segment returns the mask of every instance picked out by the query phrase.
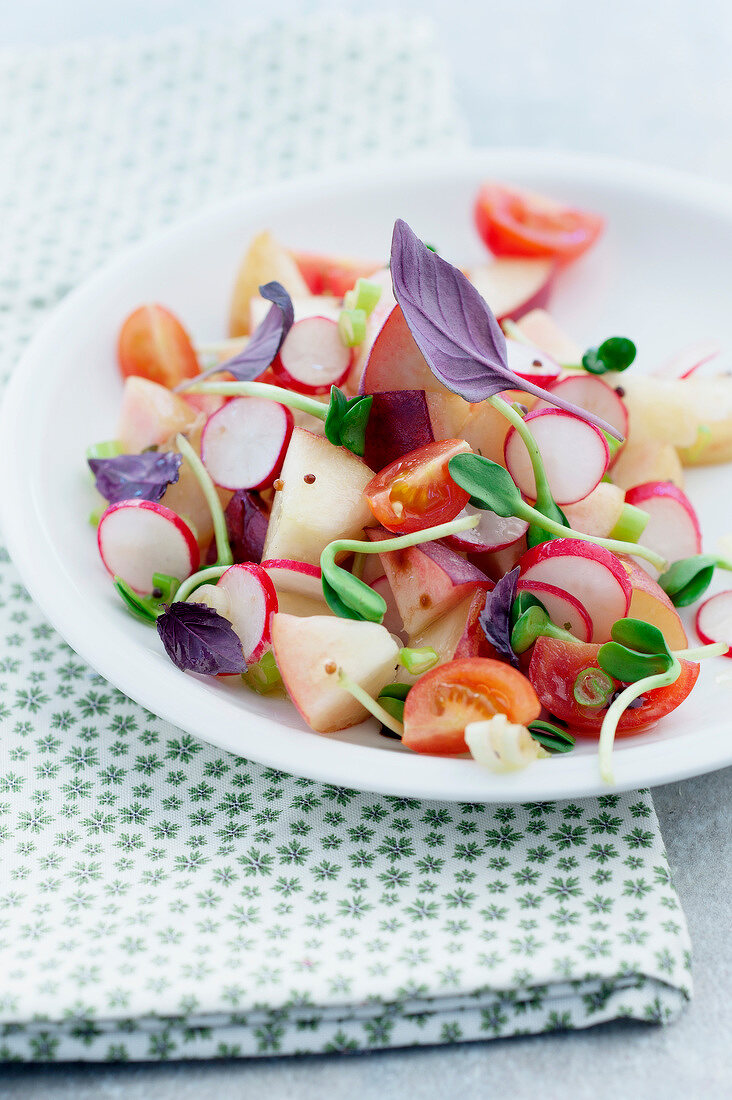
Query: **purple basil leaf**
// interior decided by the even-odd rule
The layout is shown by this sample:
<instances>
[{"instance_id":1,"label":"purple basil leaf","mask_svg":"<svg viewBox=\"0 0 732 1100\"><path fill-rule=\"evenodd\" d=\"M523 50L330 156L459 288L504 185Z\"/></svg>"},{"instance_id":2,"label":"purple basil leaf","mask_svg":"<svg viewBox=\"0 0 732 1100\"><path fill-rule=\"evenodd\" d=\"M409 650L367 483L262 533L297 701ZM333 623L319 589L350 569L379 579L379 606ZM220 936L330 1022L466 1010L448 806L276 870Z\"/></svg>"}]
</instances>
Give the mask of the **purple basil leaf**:
<instances>
[{"instance_id":1,"label":"purple basil leaf","mask_svg":"<svg viewBox=\"0 0 732 1100\"><path fill-rule=\"evenodd\" d=\"M150 451L139 454L126 454L109 458L89 459L88 463L96 479L96 487L110 504L123 500L136 499L160 501L169 484L178 481L182 457L179 453Z\"/></svg>"},{"instance_id":2,"label":"purple basil leaf","mask_svg":"<svg viewBox=\"0 0 732 1100\"><path fill-rule=\"evenodd\" d=\"M269 521L269 514L259 496L250 490L235 490L225 510L227 531L235 562L261 562Z\"/></svg>"},{"instance_id":3,"label":"purple basil leaf","mask_svg":"<svg viewBox=\"0 0 732 1100\"><path fill-rule=\"evenodd\" d=\"M179 669L206 675L243 673L247 668L243 655L241 643L230 622L207 605L176 602L169 606L157 620L157 630L167 654Z\"/></svg>"},{"instance_id":4,"label":"purple basil leaf","mask_svg":"<svg viewBox=\"0 0 732 1100\"><path fill-rule=\"evenodd\" d=\"M499 655L509 660L514 667L519 668L519 661L511 646L511 611L515 596L520 567L516 567L499 580L492 591L487 594L485 605L479 616L479 623L486 637Z\"/></svg>"},{"instance_id":5,"label":"purple basil leaf","mask_svg":"<svg viewBox=\"0 0 732 1100\"><path fill-rule=\"evenodd\" d=\"M477 290L460 270L426 247L417 237L405 221L398 219L394 227L390 262L394 293L414 339L433 373L446 387L471 402L478 402L507 389L517 389L536 395L621 439L616 430L598 417L518 377L508 368L505 338L496 318Z\"/></svg>"},{"instance_id":6,"label":"purple basil leaf","mask_svg":"<svg viewBox=\"0 0 732 1100\"><path fill-rule=\"evenodd\" d=\"M294 309L292 301L286 289L277 281L272 281L259 287L260 295L273 303L265 318L257 327L242 351L229 360L209 368L193 379L185 380L175 388L184 391L191 386L223 371L229 371L239 381L251 381L257 379L274 360L294 321Z\"/></svg>"},{"instance_id":7,"label":"purple basil leaf","mask_svg":"<svg viewBox=\"0 0 732 1100\"><path fill-rule=\"evenodd\" d=\"M271 364L278 352L294 321L294 307L289 294L279 282L273 281L259 287L260 295L273 303L263 321L258 325L244 349L231 359L219 365L218 369L229 371L240 381L250 381L256 379Z\"/></svg>"}]
</instances>

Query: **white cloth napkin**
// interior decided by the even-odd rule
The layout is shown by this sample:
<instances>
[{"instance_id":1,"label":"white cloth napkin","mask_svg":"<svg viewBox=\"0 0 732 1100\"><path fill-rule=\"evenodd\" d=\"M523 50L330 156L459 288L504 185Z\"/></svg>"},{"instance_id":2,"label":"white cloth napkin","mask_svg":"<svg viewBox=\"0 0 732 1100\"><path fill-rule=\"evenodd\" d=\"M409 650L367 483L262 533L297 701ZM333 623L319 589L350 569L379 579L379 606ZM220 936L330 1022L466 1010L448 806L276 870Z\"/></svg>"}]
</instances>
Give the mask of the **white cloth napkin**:
<instances>
[{"instance_id":1,"label":"white cloth napkin","mask_svg":"<svg viewBox=\"0 0 732 1100\"><path fill-rule=\"evenodd\" d=\"M442 1043L588 1025L617 1016L665 1023L689 997L688 938L648 792L524 807L448 804L370 795L298 779L222 753L155 718L114 690L76 657L33 606L4 554L0 572L0 1060L102 1060L210 1057ZM295 24L204 33L178 32L138 41L0 52L0 372L5 377L50 307L105 259L132 240L213 200L262 182L365 155L460 146L463 131L433 33L423 22L384 17L330 17Z\"/></svg>"}]
</instances>

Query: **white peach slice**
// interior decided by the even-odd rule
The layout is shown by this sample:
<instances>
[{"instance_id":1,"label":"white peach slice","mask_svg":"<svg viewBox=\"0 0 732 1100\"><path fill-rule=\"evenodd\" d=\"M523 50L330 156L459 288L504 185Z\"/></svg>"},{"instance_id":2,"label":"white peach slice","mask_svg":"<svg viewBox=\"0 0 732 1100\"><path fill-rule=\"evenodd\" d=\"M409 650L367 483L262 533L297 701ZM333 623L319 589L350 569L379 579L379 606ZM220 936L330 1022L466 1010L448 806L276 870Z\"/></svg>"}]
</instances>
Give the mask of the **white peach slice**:
<instances>
[{"instance_id":1,"label":"white peach slice","mask_svg":"<svg viewBox=\"0 0 732 1100\"><path fill-rule=\"evenodd\" d=\"M194 424L199 414L182 396L159 384L133 375L125 380L117 436L124 451L130 453L138 453L149 447L166 445L178 432L185 432Z\"/></svg>"},{"instance_id":2,"label":"white peach slice","mask_svg":"<svg viewBox=\"0 0 732 1100\"><path fill-rule=\"evenodd\" d=\"M285 288L292 299L309 297L309 289L295 261L289 252L280 245L268 231L263 231L253 238L237 272L230 309L229 336L247 335L250 330L250 303L252 298L258 295L259 287L271 281L279 281Z\"/></svg>"},{"instance_id":3,"label":"white peach slice","mask_svg":"<svg viewBox=\"0 0 732 1100\"><path fill-rule=\"evenodd\" d=\"M272 646L276 662L288 694L304 719L314 731L326 733L334 732L362 722L369 715L364 707L339 685L339 670L374 698L393 677L397 666L399 649L387 629L378 624L326 616L303 618L277 612L272 619Z\"/></svg>"},{"instance_id":4,"label":"white peach slice","mask_svg":"<svg viewBox=\"0 0 732 1100\"><path fill-rule=\"evenodd\" d=\"M321 553L330 542L338 538L362 538L363 527L374 520L363 491L374 473L355 455L304 429L295 427L281 471L273 502L263 555L264 559L289 559L319 565Z\"/></svg>"}]
</instances>

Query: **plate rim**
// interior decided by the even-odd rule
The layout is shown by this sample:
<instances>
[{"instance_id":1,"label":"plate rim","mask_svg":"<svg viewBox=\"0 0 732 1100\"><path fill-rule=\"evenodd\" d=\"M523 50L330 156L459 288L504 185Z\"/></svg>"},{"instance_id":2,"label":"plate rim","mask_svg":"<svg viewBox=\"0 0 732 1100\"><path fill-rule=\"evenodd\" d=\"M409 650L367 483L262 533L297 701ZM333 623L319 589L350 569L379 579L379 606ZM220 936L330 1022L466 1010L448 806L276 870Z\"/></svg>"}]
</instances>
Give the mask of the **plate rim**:
<instances>
[{"instance_id":1,"label":"plate rim","mask_svg":"<svg viewBox=\"0 0 732 1100\"><path fill-rule=\"evenodd\" d=\"M657 742L638 742L615 756L616 783L610 788L600 780L594 754L564 760L564 769L550 780L546 760L523 772L496 776L470 761L389 752L387 769L377 765L385 760L384 749L317 736L292 760L288 754L303 732L285 727L276 719L252 714L258 735L242 747L209 731L205 714L210 697L193 678L166 664L166 680L177 688L165 696L149 674L138 679L143 655L134 641L115 628L105 646L75 619L55 571L34 566L46 533L38 510L27 505L32 488L23 481L23 466L19 476L10 479L1 506L4 539L25 587L54 628L90 666L121 691L164 720L214 745L273 767L322 782L383 794L447 801L515 802L540 801L613 793L685 779L732 764L732 739L725 753L723 743L704 745L704 738L678 738L674 755L656 751ZM50 312L13 369L0 410L0 461L17 472L24 412L57 337L88 296L105 292L103 287L143 255L237 210L302 201L308 194L320 197L367 176L378 187L398 177L405 181L429 169L432 178L448 178L475 173L508 173L534 170L628 186L704 208L732 223L732 189L692 174L610 157L508 146L494 149L468 148L447 158L433 152L416 154L399 162L372 158L253 189L218 201L124 248L79 284ZM216 701L233 719L241 723L242 710L222 696ZM116 637L132 648L127 662L119 662L113 649Z\"/></svg>"}]
</instances>

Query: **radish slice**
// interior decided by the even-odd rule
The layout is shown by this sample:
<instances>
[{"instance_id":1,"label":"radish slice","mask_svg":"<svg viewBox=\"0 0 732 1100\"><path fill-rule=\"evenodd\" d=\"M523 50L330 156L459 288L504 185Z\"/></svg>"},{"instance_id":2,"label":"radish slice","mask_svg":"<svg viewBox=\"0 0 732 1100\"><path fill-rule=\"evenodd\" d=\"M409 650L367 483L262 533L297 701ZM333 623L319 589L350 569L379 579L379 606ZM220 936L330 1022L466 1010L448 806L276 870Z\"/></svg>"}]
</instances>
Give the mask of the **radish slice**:
<instances>
[{"instance_id":1,"label":"radish slice","mask_svg":"<svg viewBox=\"0 0 732 1100\"><path fill-rule=\"evenodd\" d=\"M478 515L481 519L478 527L448 537L445 541L453 549L459 552L476 553L494 552L505 548L520 540L528 529L528 522L514 517L500 517L489 511L476 508L468 504L456 518Z\"/></svg>"},{"instance_id":2,"label":"radish slice","mask_svg":"<svg viewBox=\"0 0 732 1100\"><path fill-rule=\"evenodd\" d=\"M229 612L227 616L241 642L244 659L248 664L258 661L269 646L271 638L270 629L271 615L278 610L277 596L273 583L262 567L252 562L233 565L219 579L217 585L225 591L229 600Z\"/></svg>"},{"instance_id":3,"label":"radish slice","mask_svg":"<svg viewBox=\"0 0 732 1100\"><path fill-rule=\"evenodd\" d=\"M386 609L382 625L393 635L397 636L403 644L407 644L407 636L403 621L392 589L386 574L372 583L370 587L385 599Z\"/></svg>"},{"instance_id":4,"label":"radish slice","mask_svg":"<svg viewBox=\"0 0 732 1100\"><path fill-rule=\"evenodd\" d=\"M292 432L294 421L290 410L277 402L251 397L242 397L229 402L206 421L201 438L201 453L204 464L216 484L225 489L259 489L271 486L280 471Z\"/></svg>"},{"instance_id":5,"label":"radish slice","mask_svg":"<svg viewBox=\"0 0 732 1100\"><path fill-rule=\"evenodd\" d=\"M99 552L105 567L112 576L119 576L138 594L148 594L153 590L152 578L154 573L162 573L183 580L198 569L200 560L199 548L192 531L178 515L162 504L140 499L118 501L109 506L100 518L97 534Z\"/></svg>"},{"instance_id":6,"label":"radish slice","mask_svg":"<svg viewBox=\"0 0 732 1100\"><path fill-rule=\"evenodd\" d=\"M603 547L572 539L555 539L530 549L522 558L520 579L526 582L541 582L558 588L579 601L585 608L591 619L593 626L591 642L602 643L610 638L612 624L628 614L632 593L631 585L623 565L615 555Z\"/></svg>"},{"instance_id":7,"label":"radish slice","mask_svg":"<svg viewBox=\"0 0 732 1100\"><path fill-rule=\"evenodd\" d=\"M696 342L680 350L659 366L653 373L657 376L684 379L688 378L700 367L719 355L721 351L721 345L716 340L705 340Z\"/></svg>"},{"instance_id":8,"label":"radish slice","mask_svg":"<svg viewBox=\"0 0 732 1100\"><path fill-rule=\"evenodd\" d=\"M618 430L623 436L627 438L629 425L627 408L620 395L614 388L598 376L578 372L555 382L548 387L550 392L599 417ZM540 399L534 407L533 411L554 407L548 401Z\"/></svg>"},{"instance_id":9,"label":"radish slice","mask_svg":"<svg viewBox=\"0 0 732 1100\"><path fill-rule=\"evenodd\" d=\"M507 339L506 343L507 353L507 364L510 369L521 378L532 382L536 385L546 389L559 379L561 371L560 365L548 355L535 346L511 339Z\"/></svg>"},{"instance_id":10,"label":"radish slice","mask_svg":"<svg viewBox=\"0 0 732 1100\"><path fill-rule=\"evenodd\" d=\"M311 564L289 559L269 559L261 563L261 567L269 576L277 590L298 593L316 599L323 600L322 576L320 567Z\"/></svg>"},{"instance_id":11,"label":"radish slice","mask_svg":"<svg viewBox=\"0 0 732 1100\"><path fill-rule=\"evenodd\" d=\"M640 539L643 545L659 553L670 563L701 553L702 539L701 529L693 506L681 489L669 481L654 481L635 486L626 492L626 502L647 512L650 517ZM641 558L633 559L655 579L660 575L653 565Z\"/></svg>"},{"instance_id":12,"label":"radish slice","mask_svg":"<svg viewBox=\"0 0 732 1100\"><path fill-rule=\"evenodd\" d=\"M711 644L715 642L723 642L730 646L729 651L722 656L732 657L732 590L726 590L709 598L699 607L696 617L696 630L701 640L706 644Z\"/></svg>"},{"instance_id":13,"label":"radish slice","mask_svg":"<svg viewBox=\"0 0 732 1100\"><path fill-rule=\"evenodd\" d=\"M609 449L604 435L599 429L571 414L558 409L547 408L537 412L531 412L525 418L540 451L552 495L558 505L575 503L588 495L599 483L607 470L609 462ZM504 456L507 469L521 492L530 499L536 499L535 479L527 447L513 426L507 435L504 447Z\"/></svg>"},{"instance_id":14,"label":"radish slice","mask_svg":"<svg viewBox=\"0 0 732 1100\"><path fill-rule=\"evenodd\" d=\"M518 579L517 591L526 591L532 594L543 604L553 623L569 631L582 642L589 642L593 633L593 625L592 620L584 605L574 596L552 585L533 580Z\"/></svg>"},{"instance_id":15,"label":"radish slice","mask_svg":"<svg viewBox=\"0 0 732 1100\"><path fill-rule=\"evenodd\" d=\"M349 372L352 359L352 350L344 345L339 333L337 323L329 318L318 316L301 319L292 326L273 364L274 371L282 380L283 384L299 392L312 394L327 393L333 385L339 385Z\"/></svg>"}]
</instances>

